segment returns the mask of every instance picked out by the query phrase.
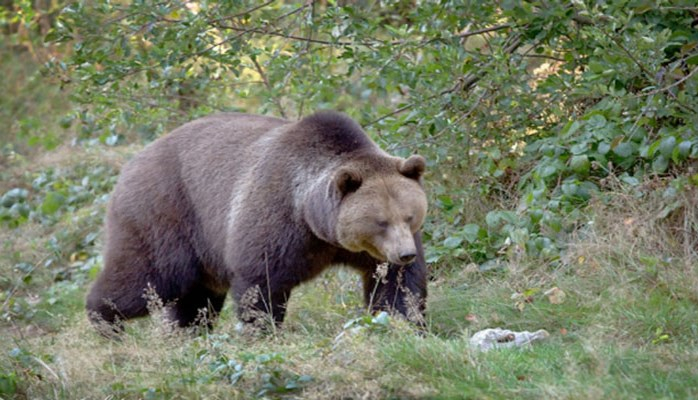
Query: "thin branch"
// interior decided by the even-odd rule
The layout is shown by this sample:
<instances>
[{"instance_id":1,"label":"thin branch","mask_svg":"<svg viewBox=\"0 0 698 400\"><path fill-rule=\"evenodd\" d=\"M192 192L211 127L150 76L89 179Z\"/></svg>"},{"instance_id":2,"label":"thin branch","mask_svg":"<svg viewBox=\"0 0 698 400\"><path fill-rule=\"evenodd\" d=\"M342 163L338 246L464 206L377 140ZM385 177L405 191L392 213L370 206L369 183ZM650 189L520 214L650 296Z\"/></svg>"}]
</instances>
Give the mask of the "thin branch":
<instances>
[{"instance_id":1,"label":"thin branch","mask_svg":"<svg viewBox=\"0 0 698 400\"><path fill-rule=\"evenodd\" d=\"M270 32L266 31L256 28L252 28L246 29L228 25L217 24L217 28L227 29L245 34L248 33L254 33L285 38L295 40L308 42L318 44L328 45L347 46L363 45L370 46L370 44L362 43L345 42L339 41L335 42L292 35L290 35L278 32Z\"/></svg>"},{"instance_id":2,"label":"thin branch","mask_svg":"<svg viewBox=\"0 0 698 400\"><path fill-rule=\"evenodd\" d=\"M678 80L670 85L650 91L650 92L640 94L636 97L648 96L656 94L665 91L667 91L679 85L687 80L698 71L698 67L696 67L688 74L679 80Z\"/></svg>"},{"instance_id":3,"label":"thin branch","mask_svg":"<svg viewBox=\"0 0 698 400\"><path fill-rule=\"evenodd\" d=\"M362 126L367 127L368 127L377 123L385 119L400 113L407 110L411 108L416 104L414 103L409 103L395 110L376 119ZM439 96L435 95L427 99L428 100Z\"/></svg>"},{"instance_id":4,"label":"thin branch","mask_svg":"<svg viewBox=\"0 0 698 400\"><path fill-rule=\"evenodd\" d=\"M309 14L309 20L312 22L306 27L308 28L307 37L312 38L314 32L314 28L315 24L313 22L315 18L315 0L309 0L303 7L310 6ZM297 119L301 119L303 115L306 97L302 95L300 103L298 108ZM305 49L297 54L296 58L299 60L303 57L310 52L311 46L311 42L306 42Z\"/></svg>"},{"instance_id":5,"label":"thin branch","mask_svg":"<svg viewBox=\"0 0 698 400\"><path fill-rule=\"evenodd\" d=\"M139 15L143 15L145 13L141 12L134 12L130 13L124 13L122 14L107 20L100 24L103 26L106 26L123 20L132 17ZM126 10L129 8L127 7L121 8L117 6L118 7L114 7L118 10ZM154 8L163 4L162 2L153 5Z\"/></svg>"},{"instance_id":6,"label":"thin branch","mask_svg":"<svg viewBox=\"0 0 698 400\"><path fill-rule=\"evenodd\" d=\"M679 107L684 109L684 110L694 114L698 114L698 110L685 103L676 96L677 95L670 91L667 91L668 95L672 98Z\"/></svg>"},{"instance_id":7,"label":"thin branch","mask_svg":"<svg viewBox=\"0 0 698 400\"><path fill-rule=\"evenodd\" d=\"M274 19L274 21L278 21L285 18L289 16L297 13L314 3L314 1L312 0L308 0L305 4L278 17Z\"/></svg>"},{"instance_id":8,"label":"thin branch","mask_svg":"<svg viewBox=\"0 0 698 400\"><path fill-rule=\"evenodd\" d=\"M473 31L467 31L460 34L454 35L454 37L465 38L472 36L478 35L491 32L510 28L512 25L507 23L507 24L498 25L494 26Z\"/></svg>"},{"instance_id":9,"label":"thin branch","mask_svg":"<svg viewBox=\"0 0 698 400\"><path fill-rule=\"evenodd\" d=\"M285 119L287 118L284 110L280 102L277 98L273 96L273 90L266 75L258 62L255 57L250 57L252 60L255 67L257 71L260 75L263 81L265 86L270 93L274 99L273 102L277 107L281 116Z\"/></svg>"},{"instance_id":10,"label":"thin branch","mask_svg":"<svg viewBox=\"0 0 698 400\"><path fill-rule=\"evenodd\" d=\"M356 42L336 41L336 42L292 35L279 32L271 32L256 28L250 28L246 29L229 25L219 24L215 24L218 28L227 29L243 33L254 33L272 36L318 44L341 46L358 46L373 47L379 44L394 46L409 43L407 40L397 40L389 42L383 42L379 41L371 42L366 41ZM510 28L511 24L504 24L473 31L466 32L449 37L451 38L463 38L481 34ZM424 39L418 42L426 44L445 39L446 38L433 38L429 39ZM299 11L294 9L294 12Z\"/></svg>"},{"instance_id":11,"label":"thin branch","mask_svg":"<svg viewBox=\"0 0 698 400\"><path fill-rule=\"evenodd\" d=\"M654 75L622 44L618 38L614 37L602 30L603 34L613 41L617 46L623 50L626 54L640 69L649 79L653 79Z\"/></svg>"},{"instance_id":12,"label":"thin branch","mask_svg":"<svg viewBox=\"0 0 698 400\"><path fill-rule=\"evenodd\" d=\"M632 53L621 43L619 39L613 36L604 30L602 28L601 31L605 36L616 44L640 69L649 79L653 79L653 75ZM572 18L573 20L581 25L585 25L596 26L597 24L591 19L585 16L576 13ZM606 17L603 16L599 17L602 22L606 22Z\"/></svg>"},{"instance_id":13,"label":"thin branch","mask_svg":"<svg viewBox=\"0 0 698 400\"><path fill-rule=\"evenodd\" d=\"M239 18L251 13L257 10L265 7L269 5L275 1L276 0L271 0L262 4L242 12L236 14L215 19L213 19L206 22L213 23L215 23L231 19Z\"/></svg>"},{"instance_id":14,"label":"thin branch","mask_svg":"<svg viewBox=\"0 0 698 400\"><path fill-rule=\"evenodd\" d=\"M524 54L523 57L530 58L539 58L552 60L560 62L565 62L568 61L564 59L559 57L546 55L540 54Z\"/></svg>"},{"instance_id":15,"label":"thin branch","mask_svg":"<svg viewBox=\"0 0 698 400\"><path fill-rule=\"evenodd\" d=\"M106 21L101 25L105 26L110 25L112 24L131 17L142 14L143 13L137 12L133 13L128 13L118 16Z\"/></svg>"}]
</instances>

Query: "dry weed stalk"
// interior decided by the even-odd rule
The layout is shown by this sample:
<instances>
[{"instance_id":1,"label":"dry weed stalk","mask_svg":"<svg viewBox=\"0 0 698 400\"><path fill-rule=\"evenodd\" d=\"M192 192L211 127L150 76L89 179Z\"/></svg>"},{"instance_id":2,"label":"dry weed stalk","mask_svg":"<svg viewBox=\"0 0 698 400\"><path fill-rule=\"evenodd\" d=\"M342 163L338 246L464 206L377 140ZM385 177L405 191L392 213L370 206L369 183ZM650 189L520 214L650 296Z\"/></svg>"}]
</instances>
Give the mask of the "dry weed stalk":
<instances>
[{"instance_id":1,"label":"dry weed stalk","mask_svg":"<svg viewBox=\"0 0 698 400\"><path fill-rule=\"evenodd\" d=\"M155 332L158 336L162 336L167 337L171 336L176 332L177 324L170 315L170 309L173 304L165 304L152 285L149 282L148 285L144 291L143 298L146 299L148 312L151 317L154 324Z\"/></svg>"},{"instance_id":2,"label":"dry weed stalk","mask_svg":"<svg viewBox=\"0 0 698 400\"><path fill-rule=\"evenodd\" d=\"M250 322L243 325L243 333L250 334L256 334L275 329L275 324L271 312L266 312L258 307L259 302L262 301L266 308L271 311L271 306L263 297L262 291L258 284L247 289L240 298L238 306L240 310L240 320Z\"/></svg>"}]
</instances>

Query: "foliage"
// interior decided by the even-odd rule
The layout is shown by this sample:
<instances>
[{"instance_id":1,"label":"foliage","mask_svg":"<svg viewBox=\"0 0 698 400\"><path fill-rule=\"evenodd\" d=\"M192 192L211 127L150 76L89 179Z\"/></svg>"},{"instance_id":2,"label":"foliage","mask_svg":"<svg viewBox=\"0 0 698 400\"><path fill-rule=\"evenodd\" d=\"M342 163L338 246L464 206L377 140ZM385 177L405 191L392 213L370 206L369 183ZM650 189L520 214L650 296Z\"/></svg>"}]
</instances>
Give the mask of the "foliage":
<instances>
[{"instance_id":1,"label":"foliage","mask_svg":"<svg viewBox=\"0 0 698 400\"><path fill-rule=\"evenodd\" d=\"M65 213L74 213L87 203L96 201L104 203L107 195L115 183L115 171L105 166L96 166L89 164L73 166L69 171L58 171L49 168L34 175L31 185L31 192L27 189L20 187L14 187L0 196L0 220L11 227L16 227L29 220L34 220L48 224L55 223Z\"/></svg>"},{"instance_id":2,"label":"foliage","mask_svg":"<svg viewBox=\"0 0 698 400\"><path fill-rule=\"evenodd\" d=\"M388 150L404 155L417 150L430 158L434 215L426 230L431 244L430 261L449 256L482 262L504 255L526 254L556 260L569 234L584 222L583 210L589 199L604 189L609 177L634 187L656 176L685 174L698 157L695 99L697 94L698 34L690 27L694 20L690 7L662 2L604 3L505 2L500 5L462 1L419 2L419 6L403 1L345 3L235 2L134 1L127 4L98 1L70 3L62 12L47 41L72 44L71 56L53 59L47 66L70 88L79 107L74 116L84 134L111 143L135 130L145 139L164 130L163 121L173 122L216 110L241 108L295 118L324 107L340 109L359 119ZM473 206L473 202L493 203L493 207Z\"/></svg>"},{"instance_id":3,"label":"foliage","mask_svg":"<svg viewBox=\"0 0 698 400\"><path fill-rule=\"evenodd\" d=\"M116 180L116 174L112 166L84 160L66 167L47 167L36 172L28 171L17 181L20 185L9 190L0 196L0 222L8 229L13 229L16 234L27 225L37 225L48 231L44 237L28 237L30 245L5 239L3 248L7 255L0 266L6 271L0 281L0 286L5 292L0 294L1 305L0 315L4 321L32 321L43 324L49 329L62 322L52 318L46 307L57 308L74 303L86 281L94 277L101 266L101 256L97 244L100 234L104 208L108 194ZM37 247L41 253L40 257L35 255ZM38 295L34 291L42 287Z\"/></svg>"},{"instance_id":4,"label":"foliage","mask_svg":"<svg viewBox=\"0 0 698 400\"><path fill-rule=\"evenodd\" d=\"M230 358L221 351L221 345L218 341L229 341L230 337L226 335L214 335L207 338L212 344L209 349L202 350L199 354L199 360L208 366L212 377L216 377L232 385L236 384L246 376L259 377L255 394L259 397L289 393L300 389L306 384L312 381L312 377L305 375L298 375L284 368L285 358L279 353L263 354L254 354L247 352L239 355L239 361Z\"/></svg>"}]
</instances>

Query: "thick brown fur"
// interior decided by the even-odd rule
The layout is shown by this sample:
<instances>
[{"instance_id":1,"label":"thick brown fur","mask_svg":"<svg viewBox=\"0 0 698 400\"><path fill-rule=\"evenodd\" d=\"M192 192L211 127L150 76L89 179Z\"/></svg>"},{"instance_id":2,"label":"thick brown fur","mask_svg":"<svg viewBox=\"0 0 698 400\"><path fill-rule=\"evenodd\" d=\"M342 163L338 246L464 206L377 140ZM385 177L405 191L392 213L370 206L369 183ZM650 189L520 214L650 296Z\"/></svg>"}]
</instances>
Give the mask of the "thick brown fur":
<instances>
[{"instance_id":1,"label":"thick brown fur","mask_svg":"<svg viewBox=\"0 0 698 400\"><path fill-rule=\"evenodd\" d=\"M426 295L426 269L419 231L426 211L426 199L420 181L425 161L417 155L406 160L388 155L376 146L353 120L336 112L321 112L294 123L274 118L229 113L220 114L193 121L152 143L126 165L112 195L107 212L103 270L86 298L89 318L106 334L121 329L120 321L148 314L145 290L151 287L168 307L171 318L182 327L209 320L219 312L229 290L233 293L241 320L251 322L270 313L276 323L283 321L286 303L294 287L314 277L330 265L343 264L357 269L364 278L364 296L371 309L396 311L421 323ZM377 265L387 262L391 263L382 276L377 276Z\"/></svg>"}]
</instances>

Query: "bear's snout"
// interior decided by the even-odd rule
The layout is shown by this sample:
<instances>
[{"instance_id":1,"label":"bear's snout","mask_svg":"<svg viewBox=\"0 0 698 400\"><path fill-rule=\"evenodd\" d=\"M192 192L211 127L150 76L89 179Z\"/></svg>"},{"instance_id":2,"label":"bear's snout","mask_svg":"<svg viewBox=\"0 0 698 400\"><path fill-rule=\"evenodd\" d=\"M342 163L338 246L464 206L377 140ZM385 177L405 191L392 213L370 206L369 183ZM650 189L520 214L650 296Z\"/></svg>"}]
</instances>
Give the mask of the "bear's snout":
<instances>
[{"instance_id":1,"label":"bear's snout","mask_svg":"<svg viewBox=\"0 0 698 400\"><path fill-rule=\"evenodd\" d=\"M412 233L407 229L402 229L395 227L388 236L388 239L385 244L387 245L385 250L386 257L390 263L401 265L409 264L415 260L417 251Z\"/></svg>"}]
</instances>

